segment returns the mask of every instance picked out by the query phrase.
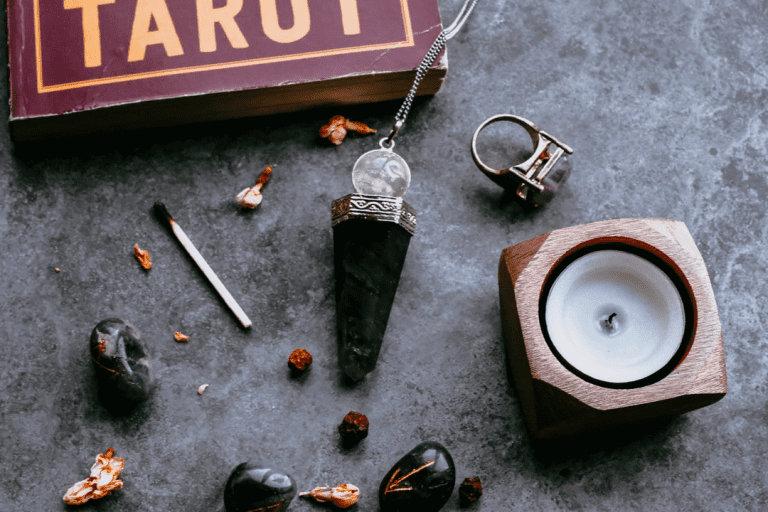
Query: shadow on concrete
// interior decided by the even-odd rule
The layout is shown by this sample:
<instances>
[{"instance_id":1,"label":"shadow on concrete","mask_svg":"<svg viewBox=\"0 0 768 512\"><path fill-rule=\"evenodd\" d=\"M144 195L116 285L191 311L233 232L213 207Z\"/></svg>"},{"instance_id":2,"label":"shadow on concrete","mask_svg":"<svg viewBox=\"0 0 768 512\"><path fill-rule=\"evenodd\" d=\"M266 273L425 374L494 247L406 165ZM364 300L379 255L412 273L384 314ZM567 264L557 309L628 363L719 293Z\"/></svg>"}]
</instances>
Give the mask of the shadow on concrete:
<instances>
[{"instance_id":1,"label":"shadow on concrete","mask_svg":"<svg viewBox=\"0 0 768 512\"><path fill-rule=\"evenodd\" d=\"M337 367L337 383L340 388L345 391L350 391L356 389L361 386L367 376L360 381L356 381L350 378L344 371Z\"/></svg>"},{"instance_id":2,"label":"shadow on concrete","mask_svg":"<svg viewBox=\"0 0 768 512\"><path fill-rule=\"evenodd\" d=\"M115 392L100 385L97 395L99 402L108 413L116 418L132 416L137 412L137 416L141 416L142 410L146 408L148 402L151 398L147 401L133 401L114 397Z\"/></svg>"},{"instance_id":3,"label":"shadow on concrete","mask_svg":"<svg viewBox=\"0 0 768 512\"><path fill-rule=\"evenodd\" d=\"M626 448L635 451L638 446L629 447L646 439L661 437L669 437L675 434L675 427L679 424L680 418L667 418L659 420L651 421L609 430L608 429L580 436L560 439L535 439L528 434L535 458L544 468L574 460L581 460L586 459L595 454L622 451ZM654 446L659 444L659 440L655 439L651 442Z\"/></svg>"},{"instance_id":4,"label":"shadow on concrete","mask_svg":"<svg viewBox=\"0 0 768 512\"><path fill-rule=\"evenodd\" d=\"M306 370L301 372L288 368L286 372L287 378L291 383L294 383L302 387L306 384L312 371L311 367Z\"/></svg>"},{"instance_id":5,"label":"shadow on concrete","mask_svg":"<svg viewBox=\"0 0 768 512\"><path fill-rule=\"evenodd\" d=\"M13 146L13 155L22 162L32 163L47 159L77 157L87 154L92 156L107 155L113 152L140 152L156 146L168 145L171 150L186 150L185 144L194 144L203 139L231 139L243 136L251 138L262 144L268 144L270 140L302 140L306 146L333 147L331 143L319 136L319 130L332 116L339 115L363 122L379 129L379 133L370 136L377 143L379 136L387 136L401 102L397 100L380 103L321 108L297 112L255 117L249 117L162 127L137 129L126 131L100 132L86 135L62 136L53 140L16 142ZM432 97L419 97L414 103L411 112L411 116L426 106ZM364 137L351 133L350 138Z\"/></svg>"},{"instance_id":6,"label":"shadow on concrete","mask_svg":"<svg viewBox=\"0 0 768 512\"><path fill-rule=\"evenodd\" d=\"M545 210L547 206L542 206L537 208L524 203L518 199L515 193L503 189L494 185L489 181L487 186L479 186L468 193L471 203L475 204L482 216L497 224L501 223L506 224L528 221Z\"/></svg>"},{"instance_id":7,"label":"shadow on concrete","mask_svg":"<svg viewBox=\"0 0 768 512\"><path fill-rule=\"evenodd\" d=\"M585 463L598 454L610 454L614 457L617 452L635 452L642 448L640 444L647 441L649 449L663 445L679 432L681 422L687 421L684 415L657 419L619 427L602 429L582 435L553 439L535 439L526 428L523 439L527 440L530 450L522 450L532 458L533 465L543 469L573 461ZM510 365L506 364L506 374L508 390L517 398L514 406L520 418L525 418L511 372Z\"/></svg>"}]
</instances>

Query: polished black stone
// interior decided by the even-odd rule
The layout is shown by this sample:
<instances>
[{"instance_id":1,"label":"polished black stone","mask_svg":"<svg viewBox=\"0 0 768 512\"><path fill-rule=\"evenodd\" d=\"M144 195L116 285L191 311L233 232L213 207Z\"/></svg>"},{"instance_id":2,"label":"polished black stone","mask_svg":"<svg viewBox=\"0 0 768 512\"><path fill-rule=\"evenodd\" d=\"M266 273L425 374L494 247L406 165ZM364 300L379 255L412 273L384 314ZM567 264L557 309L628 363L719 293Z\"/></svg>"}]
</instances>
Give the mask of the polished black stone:
<instances>
[{"instance_id":1,"label":"polished black stone","mask_svg":"<svg viewBox=\"0 0 768 512\"><path fill-rule=\"evenodd\" d=\"M225 512L281 512L287 509L296 494L296 483L290 475L267 464L245 462L235 468L227 481L224 494Z\"/></svg>"},{"instance_id":2,"label":"polished black stone","mask_svg":"<svg viewBox=\"0 0 768 512\"><path fill-rule=\"evenodd\" d=\"M355 381L359 380L374 369L379 353L410 241L411 234L396 223L361 219L352 219L337 224L334 228L334 246L339 364L344 373Z\"/></svg>"},{"instance_id":3,"label":"polished black stone","mask_svg":"<svg viewBox=\"0 0 768 512\"><path fill-rule=\"evenodd\" d=\"M101 397L112 405L127 405L144 401L149 398L155 383L151 359L146 344L141 338L139 331L130 324L119 319L113 318L102 321L93 329L90 339L90 352L99 382Z\"/></svg>"},{"instance_id":4,"label":"polished black stone","mask_svg":"<svg viewBox=\"0 0 768 512\"><path fill-rule=\"evenodd\" d=\"M379 490L379 499L382 512L435 512L441 509L451 496L455 482L455 468L453 460L446 448L437 442L427 441L418 445L397 462L382 480Z\"/></svg>"}]
</instances>

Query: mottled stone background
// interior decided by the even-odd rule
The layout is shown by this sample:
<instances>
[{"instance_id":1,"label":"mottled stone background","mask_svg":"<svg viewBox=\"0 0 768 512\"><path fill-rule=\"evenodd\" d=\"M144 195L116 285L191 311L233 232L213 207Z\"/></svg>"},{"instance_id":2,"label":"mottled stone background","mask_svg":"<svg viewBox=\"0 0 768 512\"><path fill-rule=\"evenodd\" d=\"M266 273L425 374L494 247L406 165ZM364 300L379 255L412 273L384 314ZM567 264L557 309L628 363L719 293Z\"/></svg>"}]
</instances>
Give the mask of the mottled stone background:
<instances>
[{"instance_id":1,"label":"mottled stone background","mask_svg":"<svg viewBox=\"0 0 768 512\"><path fill-rule=\"evenodd\" d=\"M376 137L353 137L336 149L317 139L317 129L338 112L386 131L399 104L393 103L203 125L15 149L5 124L0 127L0 503L2 511L67 510L60 498L71 484L85 477L95 455L111 446L126 460L123 490L82 510L125 511L219 511L228 472L241 461L262 458L290 471L302 489L351 481L363 490L357 510L376 511L378 482L397 459L422 440L439 440L453 453L458 477L481 476L486 492L474 511L765 510L768 505L766 308L768 113L768 7L764 1L481 0L465 29L449 43L450 74L439 95L417 102L397 145L414 170L408 201L419 211L419 227L411 245L377 369L359 385L345 385L336 367L330 201L351 191L350 168L359 154L375 146ZM671 420L597 439L543 446L533 443L525 429L517 396L507 381L498 308L497 261L503 248L556 228L627 216L684 220L699 246L712 279L725 337L729 394L717 404ZM505 112L522 115L575 148L575 171L554 203L534 213L522 209L475 169L468 148L473 129L488 116ZM111 416L99 402L86 342L95 323L113 315L132 321L150 343L159 382L153 400L126 417ZM149 212L162 199L255 322L252 331L241 330L200 274ZM349 410L365 412L371 420L371 435L355 449L341 447L334 429ZM268 163L277 164L259 210L241 213L232 200ZM315 364L306 379L291 380L285 360L299 346L315 355ZM132 255L134 242L151 251L155 267L144 273ZM8 116L7 69L3 55L0 85L3 118ZM440 1L445 20L455 17L461 0ZM296 500L291 511L323 510L311 502ZM187 345L172 340L176 329L192 337ZM460 509L456 491L444 510ZM211 384L203 397L195 392L201 383Z\"/></svg>"}]
</instances>

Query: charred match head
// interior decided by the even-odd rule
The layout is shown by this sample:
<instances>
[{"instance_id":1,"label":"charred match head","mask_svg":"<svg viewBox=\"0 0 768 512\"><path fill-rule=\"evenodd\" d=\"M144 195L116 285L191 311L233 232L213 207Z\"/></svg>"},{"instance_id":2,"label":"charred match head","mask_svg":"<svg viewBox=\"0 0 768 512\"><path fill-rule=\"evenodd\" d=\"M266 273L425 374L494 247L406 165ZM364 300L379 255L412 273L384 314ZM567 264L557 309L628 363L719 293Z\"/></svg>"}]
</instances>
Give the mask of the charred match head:
<instances>
[{"instance_id":1,"label":"charred match head","mask_svg":"<svg viewBox=\"0 0 768 512\"><path fill-rule=\"evenodd\" d=\"M164 204L160 202L156 202L153 207L156 217L162 222L170 227L173 222L175 222Z\"/></svg>"}]
</instances>

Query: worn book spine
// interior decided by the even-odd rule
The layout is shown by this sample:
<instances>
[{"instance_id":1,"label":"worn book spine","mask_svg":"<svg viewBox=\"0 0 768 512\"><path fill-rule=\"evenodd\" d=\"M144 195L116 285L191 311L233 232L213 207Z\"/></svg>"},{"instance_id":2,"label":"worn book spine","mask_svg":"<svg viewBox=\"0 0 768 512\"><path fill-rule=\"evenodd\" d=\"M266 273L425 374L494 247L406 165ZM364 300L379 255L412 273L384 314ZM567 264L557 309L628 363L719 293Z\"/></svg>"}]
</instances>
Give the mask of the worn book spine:
<instances>
[{"instance_id":1,"label":"worn book spine","mask_svg":"<svg viewBox=\"0 0 768 512\"><path fill-rule=\"evenodd\" d=\"M12 135L18 140L146 126L154 126L292 111L318 106L361 103L404 97L411 85L415 69L442 28L436 0L233 0L222 2L211 0L7 0ZM448 68L444 54L432 67L419 92L427 95L438 90Z\"/></svg>"}]
</instances>

